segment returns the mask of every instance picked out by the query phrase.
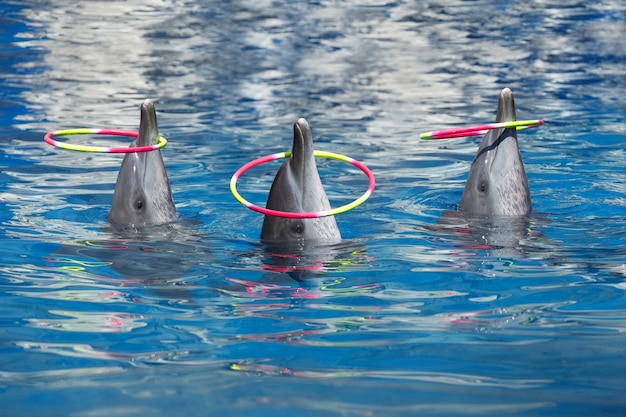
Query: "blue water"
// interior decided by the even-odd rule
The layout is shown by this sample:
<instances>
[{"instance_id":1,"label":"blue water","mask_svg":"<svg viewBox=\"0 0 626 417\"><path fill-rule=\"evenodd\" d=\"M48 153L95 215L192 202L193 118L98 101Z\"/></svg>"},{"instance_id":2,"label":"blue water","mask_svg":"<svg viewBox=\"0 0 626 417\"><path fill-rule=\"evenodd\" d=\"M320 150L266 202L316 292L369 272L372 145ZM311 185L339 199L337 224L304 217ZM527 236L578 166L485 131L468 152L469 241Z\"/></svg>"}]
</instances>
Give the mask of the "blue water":
<instances>
[{"instance_id":1,"label":"blue water","mask_svg":"<svg viewBox=\"0 0 626 417\"><path fill-rule=\"evenodd\" d=\"M616 416L626 414L626 79L626 7L622 1L443 1L349 2L195 1L12 1L4 4L0 24L0 242L0 416L503 416ZM231 174L247 160L290 148L293 122L307 117L318 149L345 154L364 162L376 174L377 190L365 204L336 218L344 238L342 244L298 258L279 258L258 241L263 217L238 204L227 189ZM173 230L153 229L134 235L120 235L105 224L121 156L60 151L42 142L46 131L78 127L137 129L140 103L148 96L156 105L161 133L171 141L163 152L181 221ZM459 202L478 140L419 141L421 131L493 121L499 90L509 86L515 94L518 119L544 118L546 126L518 134L531 189L534 212L522 227L486 225L473 231L443 221ZM364 192L368 184L362 173L339 162L319 160L320 172L333 206L344 205ZM240 191L251 201L262 204L279 163L256 168L240 180ZM487 245L484 241L495 236L514 243Z\"/></svg>"}]
</instances>

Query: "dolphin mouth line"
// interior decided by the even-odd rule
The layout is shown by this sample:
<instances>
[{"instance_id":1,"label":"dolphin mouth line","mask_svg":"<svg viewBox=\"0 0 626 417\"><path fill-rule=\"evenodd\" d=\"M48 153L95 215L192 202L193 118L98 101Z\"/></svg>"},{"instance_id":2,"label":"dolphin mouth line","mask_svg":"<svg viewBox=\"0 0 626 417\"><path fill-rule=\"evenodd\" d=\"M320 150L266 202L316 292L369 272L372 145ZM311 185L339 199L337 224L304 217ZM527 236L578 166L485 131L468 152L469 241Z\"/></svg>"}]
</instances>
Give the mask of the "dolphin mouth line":
<instances>
[{"instance_id":1,"label":"dolphin mouth line","mask_svg":"<svg viewBox=\"0 0 626 417\"><path fill-rule=\"evenodd\" d=\"M142 186L145 186L146 182L146 178L148 175L148 167L147 169L148 161L148 155L143 155L142 159L140 155L140 160L142 165L141 168L143 171L143 175L141 176L142 182Z\"/></svg>"},{"instance_id":2,"label":"dolphin mouth line","mask_svg":"<svg viewBox=\"0 0 626 417\"><path fill-rule=\"evenodd\" d=\"M480 156L486 152L488 152L497 148L503 141L507 139L511 135L504 135L505 131L506 133L506 128L500 135L497 140L490 145L485 147L478 152L475 157L472 163L473 164L477 161Z\"/></svg>"}]
</instances>

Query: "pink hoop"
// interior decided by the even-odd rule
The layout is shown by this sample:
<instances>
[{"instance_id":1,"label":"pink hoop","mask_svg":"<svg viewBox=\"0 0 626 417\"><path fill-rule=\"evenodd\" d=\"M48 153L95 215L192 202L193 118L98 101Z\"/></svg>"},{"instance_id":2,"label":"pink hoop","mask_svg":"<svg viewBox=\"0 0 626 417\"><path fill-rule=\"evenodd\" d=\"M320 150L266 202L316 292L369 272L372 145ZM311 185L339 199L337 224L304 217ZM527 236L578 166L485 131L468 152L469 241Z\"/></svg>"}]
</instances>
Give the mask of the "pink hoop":
<instances>
[{"instance_id":1,"label":"pink hoop","mask_svg":"<svg viewBox=\"0 0 626 417\"><path fill-rule=\"evenodd\" d=\"M239 193L236 188L236 184L239 177L248 170L256 166L279 159L286 158L291 156L291 152L285 152L268 155L249 162L237 170L232 177L230 183L230 189L235 199L248 208L261 214L279 217L300 219L326 217L343 213L352 209L358 206L368 199L373 192L375 187L375 179L371 171L362 163L352 158L342 155L334 153L321 151L314 151L314 156L342 161L350 164L356 167L366 174L369 180L369 184L368 188L364 194L352 202L343 206L333 209L316 212L288 212L269 209L255 205L244 199Z\"/></svg>"}]
</instances>

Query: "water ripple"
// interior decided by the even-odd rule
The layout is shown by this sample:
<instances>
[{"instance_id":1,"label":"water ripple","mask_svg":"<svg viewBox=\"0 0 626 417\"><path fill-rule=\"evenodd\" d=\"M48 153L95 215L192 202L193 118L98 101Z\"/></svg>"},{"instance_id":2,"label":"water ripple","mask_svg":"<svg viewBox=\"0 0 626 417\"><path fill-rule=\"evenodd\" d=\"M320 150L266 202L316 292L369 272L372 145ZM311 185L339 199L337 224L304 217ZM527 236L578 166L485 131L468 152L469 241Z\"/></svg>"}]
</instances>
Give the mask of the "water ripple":
<instances>
[{"instance_id":1,"label":"water ripple","mask_svg":"<svg viewBox=\"0 0 626 417\"><path fill-rule=\"evenodd\" d=\"M61 319L56 319L48 318L44 319L36 318L24 318L28 325L38 328L42 328L73 332L106 333L119 333L130 332L135 329L144 327L148 324L142 321L144 318L138 315L119 312L101 312L67 311L58 311L52 310L48 312L53 315L68 317Z\"/></svg>"},{"instance_id":2,"label":"water ripple","mask_svg":"<svg viewBox=\"0 0 626 417\"><path fill-rule=\"evenodd\" d=\"M475 375L418 372L404 371L375 371L369 370L365 371L353 370L319 370L293 369L270 365L243 363L231 364L231 370L271 376L272 375L289 376L305 378L347 378L360 377L417 381L456 385L472 385L504 387L514 389L524 389L535 388L547 385L554 382L548 379L542 379L526 380L522 379L514 380L499 379Z\"/></svg>"}]
</instances>

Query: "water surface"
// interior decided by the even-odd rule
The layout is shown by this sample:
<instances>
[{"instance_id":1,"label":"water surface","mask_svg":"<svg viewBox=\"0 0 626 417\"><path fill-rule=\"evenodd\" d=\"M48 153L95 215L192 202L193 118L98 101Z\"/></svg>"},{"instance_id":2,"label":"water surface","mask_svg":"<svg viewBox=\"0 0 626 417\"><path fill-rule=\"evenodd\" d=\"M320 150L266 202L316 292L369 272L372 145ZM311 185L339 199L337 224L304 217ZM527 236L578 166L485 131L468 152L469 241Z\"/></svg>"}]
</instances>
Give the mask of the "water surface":
<instances>
[{"instance_id":1,"label":"water surface","mask_svg":"<svg viewBox=\"0 0 626 417\"><path fill-rule=\"evenodd\" d=\"M4 70L0 114L0 399L6 416L256 415L260 416L569 415L619 415L626 410L625 393L626 143L624 84L626 9L620 1L430 2L110 1L67 2L9 1L0 23L0 61ZM297 258L279 255L258 242L263 217L240 206L227 190L230 177L245 161L290 148L293 123L300 117L308 118L318 149L345 154L362 161L376 174L377 190L363 206L337 217L344 242ZM49 147L41 141L46 131L78 127L137 129L140 103L148 96L156 105L161 133L171 141L163 152L181 222L172 227L121 235L105 224L121 156L67 152ZM513 89L519 119L545 118L545 127L518 134L535 208L522 225L493 223L468 230L465 223L445 224L459 202L478 141L474 138L427 142L418 140L421 131L493 121L500 89ZM319 160L321 176L334 207L347 203L367 189L366 177L344 163ZM278 165L259 166L240 180L240 191L250 200L262 205ZM514 243L492 244L505 236Z\"/></svg>"}]
</instances>

